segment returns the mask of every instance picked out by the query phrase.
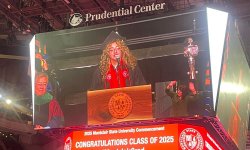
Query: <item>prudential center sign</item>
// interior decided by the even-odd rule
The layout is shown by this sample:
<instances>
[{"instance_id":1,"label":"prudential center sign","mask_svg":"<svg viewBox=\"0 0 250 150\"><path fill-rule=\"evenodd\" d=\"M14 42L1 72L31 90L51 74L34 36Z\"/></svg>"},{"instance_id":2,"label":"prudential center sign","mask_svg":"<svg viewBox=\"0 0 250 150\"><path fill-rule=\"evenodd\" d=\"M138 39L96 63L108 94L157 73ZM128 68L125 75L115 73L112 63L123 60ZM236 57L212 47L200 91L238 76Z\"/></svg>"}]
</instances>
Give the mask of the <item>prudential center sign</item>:
<instances>
[{"instance_id":1,"label":"prudential center sign","mask_svg":"<svg viewBox=\"0 0 250 150\"><path fill-rule=\"evenodd\" d=\"M144 13L149 12L163 10L166 4L165 3L161 3L155 4L157 3L152 3L152 4L144 6L141 5L129 6L129 8L121 8L117 10L113 11L106 11L106 10L102 13L97 14L93 14L89 13L85 14L85 17L82 17L82 15L78 13L75 13L70 17L69 22L72 26L77 26L82 23L82 22L85 18L85 22L94 21L105 19L108 19L117 17L126 16L134 14Z\"/></svg>"}]
</instances>

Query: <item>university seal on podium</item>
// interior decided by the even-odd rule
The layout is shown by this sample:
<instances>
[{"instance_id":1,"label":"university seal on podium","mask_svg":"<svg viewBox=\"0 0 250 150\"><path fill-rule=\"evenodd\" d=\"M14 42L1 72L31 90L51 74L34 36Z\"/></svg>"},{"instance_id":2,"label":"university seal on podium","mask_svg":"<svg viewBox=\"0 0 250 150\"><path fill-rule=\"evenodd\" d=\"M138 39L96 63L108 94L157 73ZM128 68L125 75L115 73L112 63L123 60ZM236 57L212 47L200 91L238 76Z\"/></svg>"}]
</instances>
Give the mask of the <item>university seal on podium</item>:
<instances>
[{"instance_id":1,"label":"university seal on podium","mask_svg":"<svg viewBox=\"0 0 250 150\"><path fill-rule=\"evenodd\" d=\"M119 92L120 93L116 93L110 98L108 106L110 114L115 118L120 119L122 119L128 116L130 113L132 109L132 101L129 95L125 93Z\"/></svg>"}]
</instances>

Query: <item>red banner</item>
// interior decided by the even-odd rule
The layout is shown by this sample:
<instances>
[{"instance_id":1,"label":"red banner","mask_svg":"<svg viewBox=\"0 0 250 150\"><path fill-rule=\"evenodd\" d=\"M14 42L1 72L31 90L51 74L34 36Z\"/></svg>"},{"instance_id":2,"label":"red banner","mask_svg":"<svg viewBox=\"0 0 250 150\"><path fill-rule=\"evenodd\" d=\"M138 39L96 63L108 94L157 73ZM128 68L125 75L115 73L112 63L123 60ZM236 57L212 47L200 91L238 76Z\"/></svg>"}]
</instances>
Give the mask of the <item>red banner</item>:
<instances>
[{"instance_id":1,"label":"red banner","mask_svg":"<svg viewBox=\"0 0 250 150\"><path fill-rule=\"evenodd\" d=\"M219 145L215 141L207 132L205 128L196 126L179 124L169 124L165 125L138 126L119 128L101 129L93 130L75 131L65 137L65 143L64 150L85 150L83 149L92 150L141 150L164 149L172 149L170 150L178 149L191 150L214 149L221 149Z\"/></svg>"}]
</instances>

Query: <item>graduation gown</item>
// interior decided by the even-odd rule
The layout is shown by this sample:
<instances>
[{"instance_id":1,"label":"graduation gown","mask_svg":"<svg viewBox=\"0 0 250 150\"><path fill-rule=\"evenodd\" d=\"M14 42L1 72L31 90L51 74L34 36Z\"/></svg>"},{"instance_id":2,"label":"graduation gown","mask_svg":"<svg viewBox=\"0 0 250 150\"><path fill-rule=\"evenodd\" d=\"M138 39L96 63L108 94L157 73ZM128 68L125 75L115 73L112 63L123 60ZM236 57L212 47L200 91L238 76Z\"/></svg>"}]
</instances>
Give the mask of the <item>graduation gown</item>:
<instances>
[{"instance_id":1,"label":"graduation gown","mask_svg":"<svg viewBox=\"0 0 250 150\"><path fill-rule=\"evenodd\" d=\"M121 68L117 74L120 74L120 78L121 76L125 78L124 81L125 81L124 85L120 82L123 82L122 81L118 79L118 81L120 84L118 82L118 86L116 87L116 85L113 86L110 80L112 80L114 77L108 74L107 75L106 79L102 79L102 76L99 68L98 66L94 73L91 85L91 90L95 90L106 89L114 88L125 87L132 86L145 85L146 83L143 76L141 71L137 65L133 71L131 68L126 68L126 66L121 67ZM108 73L109 73L112 68L111 67Z\"/></svg>"},{"instance_id":2,"label":"graduation gown","mask_svg":"<svg viewBox=\"0 0 250 150\"><path fill-rule=\"evenodd\" d=\"M35 110L34 125L39 125L44 127L55 128L62 127L64 123L64 116L59 104L56 99L49 99L47 100L39 98L41 99L39 99L36 95L36 99L34 100L43 100L43 102L35 103Z\"/></svg>"}]
</instances>

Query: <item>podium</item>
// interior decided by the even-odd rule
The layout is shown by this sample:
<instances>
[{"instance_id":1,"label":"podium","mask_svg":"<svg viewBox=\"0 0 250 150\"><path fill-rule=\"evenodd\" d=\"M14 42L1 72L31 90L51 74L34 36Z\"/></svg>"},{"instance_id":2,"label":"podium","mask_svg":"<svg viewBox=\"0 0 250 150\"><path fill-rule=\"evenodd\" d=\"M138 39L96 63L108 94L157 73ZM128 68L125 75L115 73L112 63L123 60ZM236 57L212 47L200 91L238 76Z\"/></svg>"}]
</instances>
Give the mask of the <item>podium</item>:
<instances>
[{"instance_id":1,"label":"podium","mask_svg":"<svg viewBox=\"0 0 250 150\"><path fill-rule=\"evenodd\" d=\"M152 98L151 85L144 85L140 86L136 86L120 88L91 91L87 91L87 99L88 125L101 124L110 124L120 122L136 120L147 120L153 118L152 107Z\"/></svg>"}]
</instances>

